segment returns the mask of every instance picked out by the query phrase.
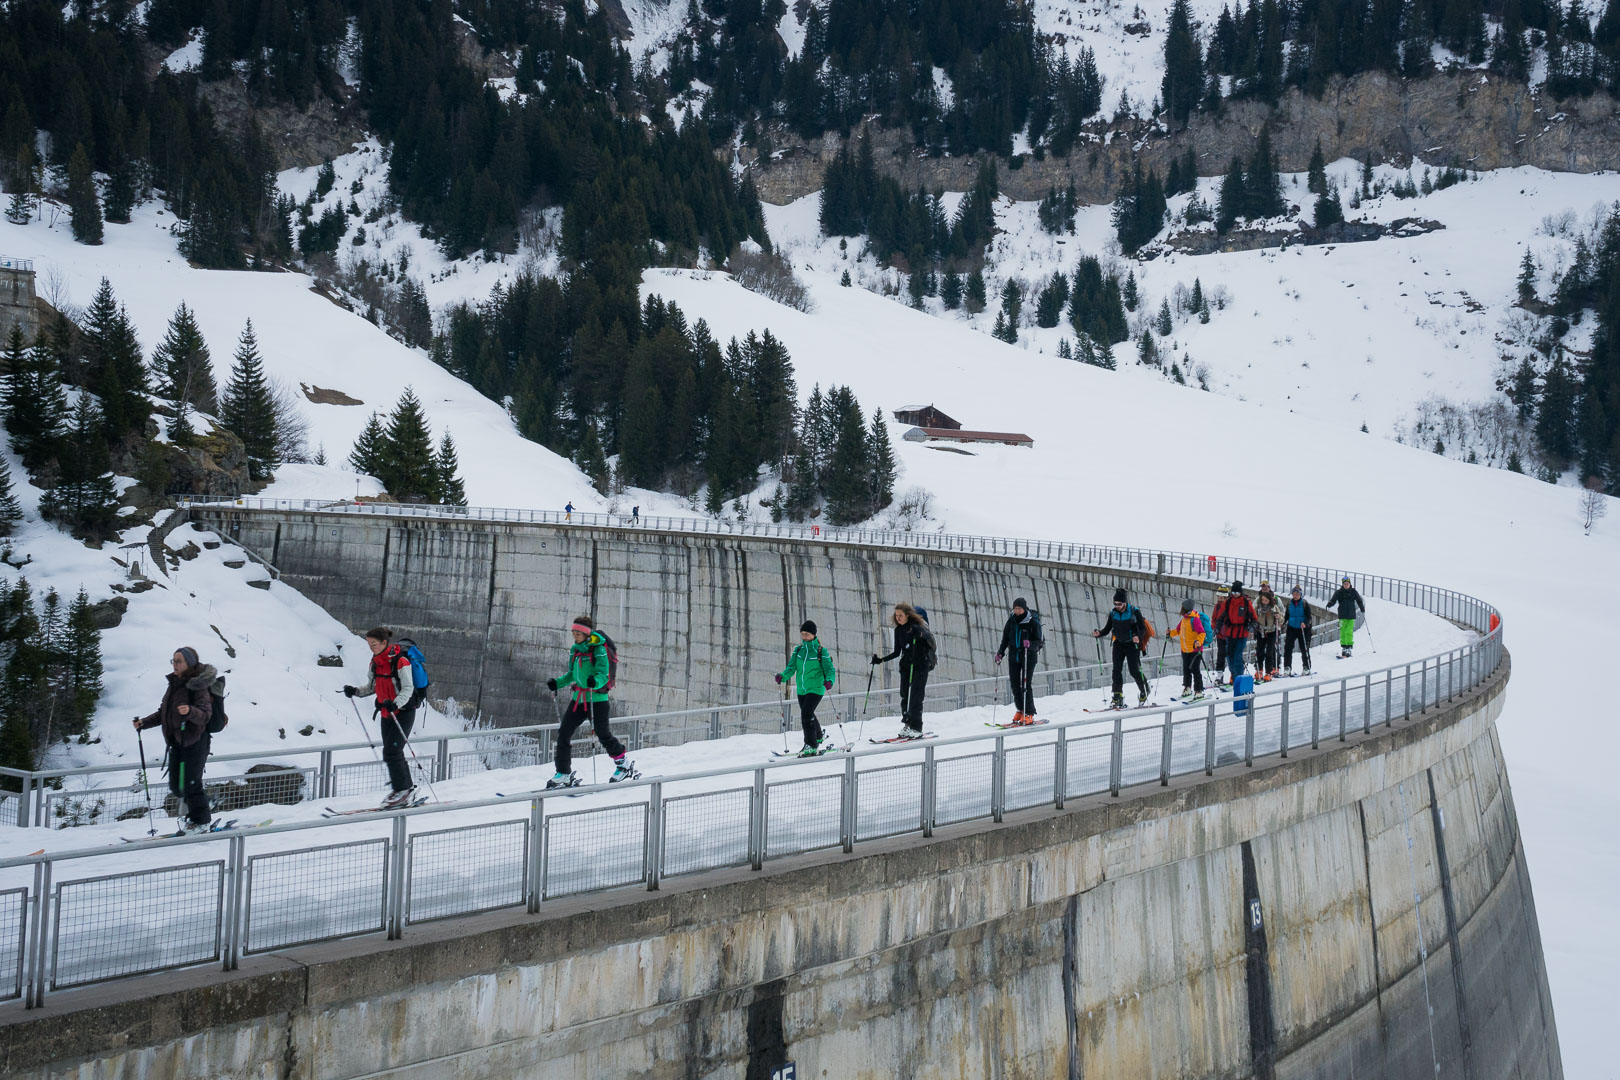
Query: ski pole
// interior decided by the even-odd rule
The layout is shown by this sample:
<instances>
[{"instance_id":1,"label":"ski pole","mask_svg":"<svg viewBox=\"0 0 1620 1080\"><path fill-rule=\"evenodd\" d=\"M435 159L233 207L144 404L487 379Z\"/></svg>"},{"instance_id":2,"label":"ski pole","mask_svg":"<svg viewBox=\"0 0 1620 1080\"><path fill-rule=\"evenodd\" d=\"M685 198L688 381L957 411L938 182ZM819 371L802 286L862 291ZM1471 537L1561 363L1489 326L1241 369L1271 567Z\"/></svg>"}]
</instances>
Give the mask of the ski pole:
<instances>
[{"instance_id":1,"label":"ski pole","mask_svg":"<svg viewBox=\"0 0 1620 1080\"><path fill-rule=\"evenodd\" d=\"M1377 654L1376 643L1371 631L1370 622L1366 617L1366 611L1364 607L1362 610L1363 620L1363 627L1367 632L1369 644L1373 653Z\"/></svg>"},{"instance_id":2,"label":"ski pole","mask_svg":"<svg viewBox=\"0 0 1620 1080\"><path fill-rule=\"evenodd\" d=\"M370 736L363 719L353 698L351 696L349 699L358 723L367 742L374 754L374 758L378 756L377 748ZM342 693L342 690L336 692Z\"/></svg>"},{"instance_id":3,"label":"ski pole","mask_svg":"<svg viewBox=\"0 0 1620 1080\"><path fill-rule=\"evenodd\" d=\"M428 793L435 803L440 802L433 788L431 778L431 770L423 769L419 758L412 744L399 719L397 711L391 717L404 746L410 750L413 763L418 769L422 769Z\"/></svg>"},{"instance_id":4,"label":"ski pole","mask_svg":"<svg viewBox=\"0 0 1620 1080\"><path fill-rule=\"evenodd\" d=\"M152 820L153 809L150 796L148 773L148 769L144 753L144 741L142 729L137 728L138 744L140 751L142 785L145 793L145 797L149 827L148 836L156 836L155 825Z\"/></svg>"},{"instance_id":5,"label":"ski pole","mask_svg":"<svg viewBox=\"0 0 1620 1080\"><path fill-rule=\"evenodd\" d=\"M784 707L782 727L782 735L784 743L784 754L789 753L788 729L790 722L790 715L787 704L791 690L788 680L783 680L784 702Z\"/></svg>"},{"instance_id":6,"label":"ski pole","mask_svg":"<svg viewBox=\"0 0 1620 1080\"><path fill-rule=\"evenodd\" d=\"M991 726L995 726L998 715L999 709L1000 686L999 681L999 666L1001 661L998 653L993 665L994 677L996 681L996 689L993 695L993 705Z\"/></svg>"},{"instance_id":7,"label":"ski pole","mask_svg":"<svg viewBox=\"0 0 1620 1080\"><path fill-rule=\"evenodd\" d=\"M857 742L863 736L872 685L875 676L876 664L870 666L868 682L862 708L861 719L858 728Z\"/></svg>"}]
</instances>

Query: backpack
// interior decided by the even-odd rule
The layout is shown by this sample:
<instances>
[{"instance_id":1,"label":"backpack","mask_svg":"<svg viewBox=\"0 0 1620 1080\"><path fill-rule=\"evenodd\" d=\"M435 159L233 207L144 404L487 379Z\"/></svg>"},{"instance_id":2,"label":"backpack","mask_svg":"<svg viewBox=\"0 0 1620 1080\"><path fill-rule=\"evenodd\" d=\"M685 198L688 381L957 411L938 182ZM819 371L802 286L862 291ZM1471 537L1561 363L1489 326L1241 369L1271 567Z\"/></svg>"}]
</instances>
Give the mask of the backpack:
<instances>
[{"instance_id":1,"label":"backpack","mask_svg":"<svg viewBox=\"0 0 1620 1080\"><path fill-rule=\"evenodd\" d=\"M228 724L228 717L226 713L224 692L225 682L224 676L219 676L209 688L211 703L211 715L205 730L210 734L216 734L223 730Z\"/></svg>"},{"instance_id":2,"label":"backpack","mask_svg":"<svg viewBox=\"0 0 1620 1080\"><path fill-rule=\"evenodd\" d=\"M1140 649L1145 651L1150 641L1156 636L1156 630L1151 622L1144 613L1137 609L1137 615L1140 621L1142 629Z\"/></svg>"},{"instance_id":3,"label":"backpack","mask_svg":"<svg viewBox=\"0 0 1620 1080\"><path fill-rule=\"evenodd\" d=\"M1030 652L1037 652L1044 647L1044 632L1040 613L1033 609L1028 609L1031 622L1030 627L1024 638L1031 643Z\"/></svg>"},{"instance_id":4,"label":"backpack","mask_svg":"<svg viewBox=\"0 0 1620 1080\"><path fill-rule=\"evenodd\" d=\"M602 688L604 692L613 689L616 683L618 664L618 655L615 643L606 633L596 629L595 634L601 641L605 649L608 660L608 675L606 683Z\"/></svg>"},{"instance_id":5,"label":"backpack","mask_svg":"<svg viewBox=\"0 0 1620 1080\"><path fill-rule=\"evenodd\" d=\"M425 668L425 657L417 645L413 640L403 638L396 642L401 652L410 662L412 670L412 678L413 684L417 691L424 691L431 683Z\"/></svg>"},{"instance_id":6,"label":"backpack","mask_svg":"<svg viewBox=\"0 0 1620 1080\"><path fill-rule=\"evenodd\" d=\"M1253 606L1246 596L1234 596L1229 598L1224 616L1226 624L1236 629L1244 629L1253 620L1254 612Z\"/></svg>"}]
</instances>

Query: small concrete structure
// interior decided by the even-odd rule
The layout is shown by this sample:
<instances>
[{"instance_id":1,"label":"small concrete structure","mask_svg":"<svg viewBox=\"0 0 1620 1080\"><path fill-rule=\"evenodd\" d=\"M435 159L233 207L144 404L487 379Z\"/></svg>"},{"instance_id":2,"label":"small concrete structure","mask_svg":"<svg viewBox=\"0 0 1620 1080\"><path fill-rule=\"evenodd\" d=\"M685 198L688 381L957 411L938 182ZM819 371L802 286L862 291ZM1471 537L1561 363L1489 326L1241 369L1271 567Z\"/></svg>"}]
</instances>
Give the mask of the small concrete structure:
<instances>
[{"instance_id":1,"label":"small concrete structure","mask_svg":"<svg viewBox=\"0 0 1620 1080\"><path fill-rule=\"evenodd\" d=\"M905 432L902 437L909 442L924 442L937 441L968 444L997 444L1026 447L1033 447L1033 439L1026 434L1014 433L964 430L928 427L913 427Z\"/></svg>"},{"instance_id":2,"label":"small concrete structure","mask_svg":"<svg viewBox=\"0 0 1620 1080\"><path fill-rule=\"evenodd\" d=\"M31 345L39 330L39 313L36 299L35 276L32 260L0 256L0 346L4 345L13 325L21 324L26 343Z\"/></svg>"}]
</instances>

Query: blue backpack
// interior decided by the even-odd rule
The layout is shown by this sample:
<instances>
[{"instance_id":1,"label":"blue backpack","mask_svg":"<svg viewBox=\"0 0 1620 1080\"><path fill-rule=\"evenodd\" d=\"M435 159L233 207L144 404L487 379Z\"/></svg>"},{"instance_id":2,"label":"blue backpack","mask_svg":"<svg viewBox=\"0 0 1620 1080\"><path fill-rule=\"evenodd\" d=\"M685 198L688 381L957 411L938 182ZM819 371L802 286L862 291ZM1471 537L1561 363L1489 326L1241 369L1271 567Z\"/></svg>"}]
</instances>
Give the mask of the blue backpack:
<instances>
[{"instance_id":1,"label":"blue backpack","mask_svg":"<svg viewBox=\"0 0 1620 1080\"><path fill-rule=\"evenodd\" d=\"M431 683L425 667L425 658L414 640L401 638L396 642L402 653L410 662L412 670L412 679L417 695L424 695L426 689Z\"/></svg>"}]
</instances>

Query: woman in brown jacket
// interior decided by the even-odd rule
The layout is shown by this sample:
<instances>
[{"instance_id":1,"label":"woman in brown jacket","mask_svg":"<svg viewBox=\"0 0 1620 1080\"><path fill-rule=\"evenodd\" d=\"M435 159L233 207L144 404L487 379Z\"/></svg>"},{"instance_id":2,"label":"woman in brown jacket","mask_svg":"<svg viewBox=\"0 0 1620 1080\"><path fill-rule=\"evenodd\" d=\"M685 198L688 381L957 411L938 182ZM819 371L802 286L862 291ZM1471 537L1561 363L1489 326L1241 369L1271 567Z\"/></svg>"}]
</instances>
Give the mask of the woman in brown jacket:
<instances>
[{"instance_id":1,"label":"woman in brown jacket","mask_svg":"<svg viewBox=\"0 0 1620 1080\"><path fill-rule=\"evenodd\" d=\"M212 715L211 687L219 676L215 668L200 662L196 650L183 646L173 654L166 692L158 710L148 716L134 718L136 731L161 726L168 751L169 788L178 800L178 814L188 829L205 829L211 821L210 805L203 784L203 773L211 742L207 728Z\"/></svg>"}]
</instances>

